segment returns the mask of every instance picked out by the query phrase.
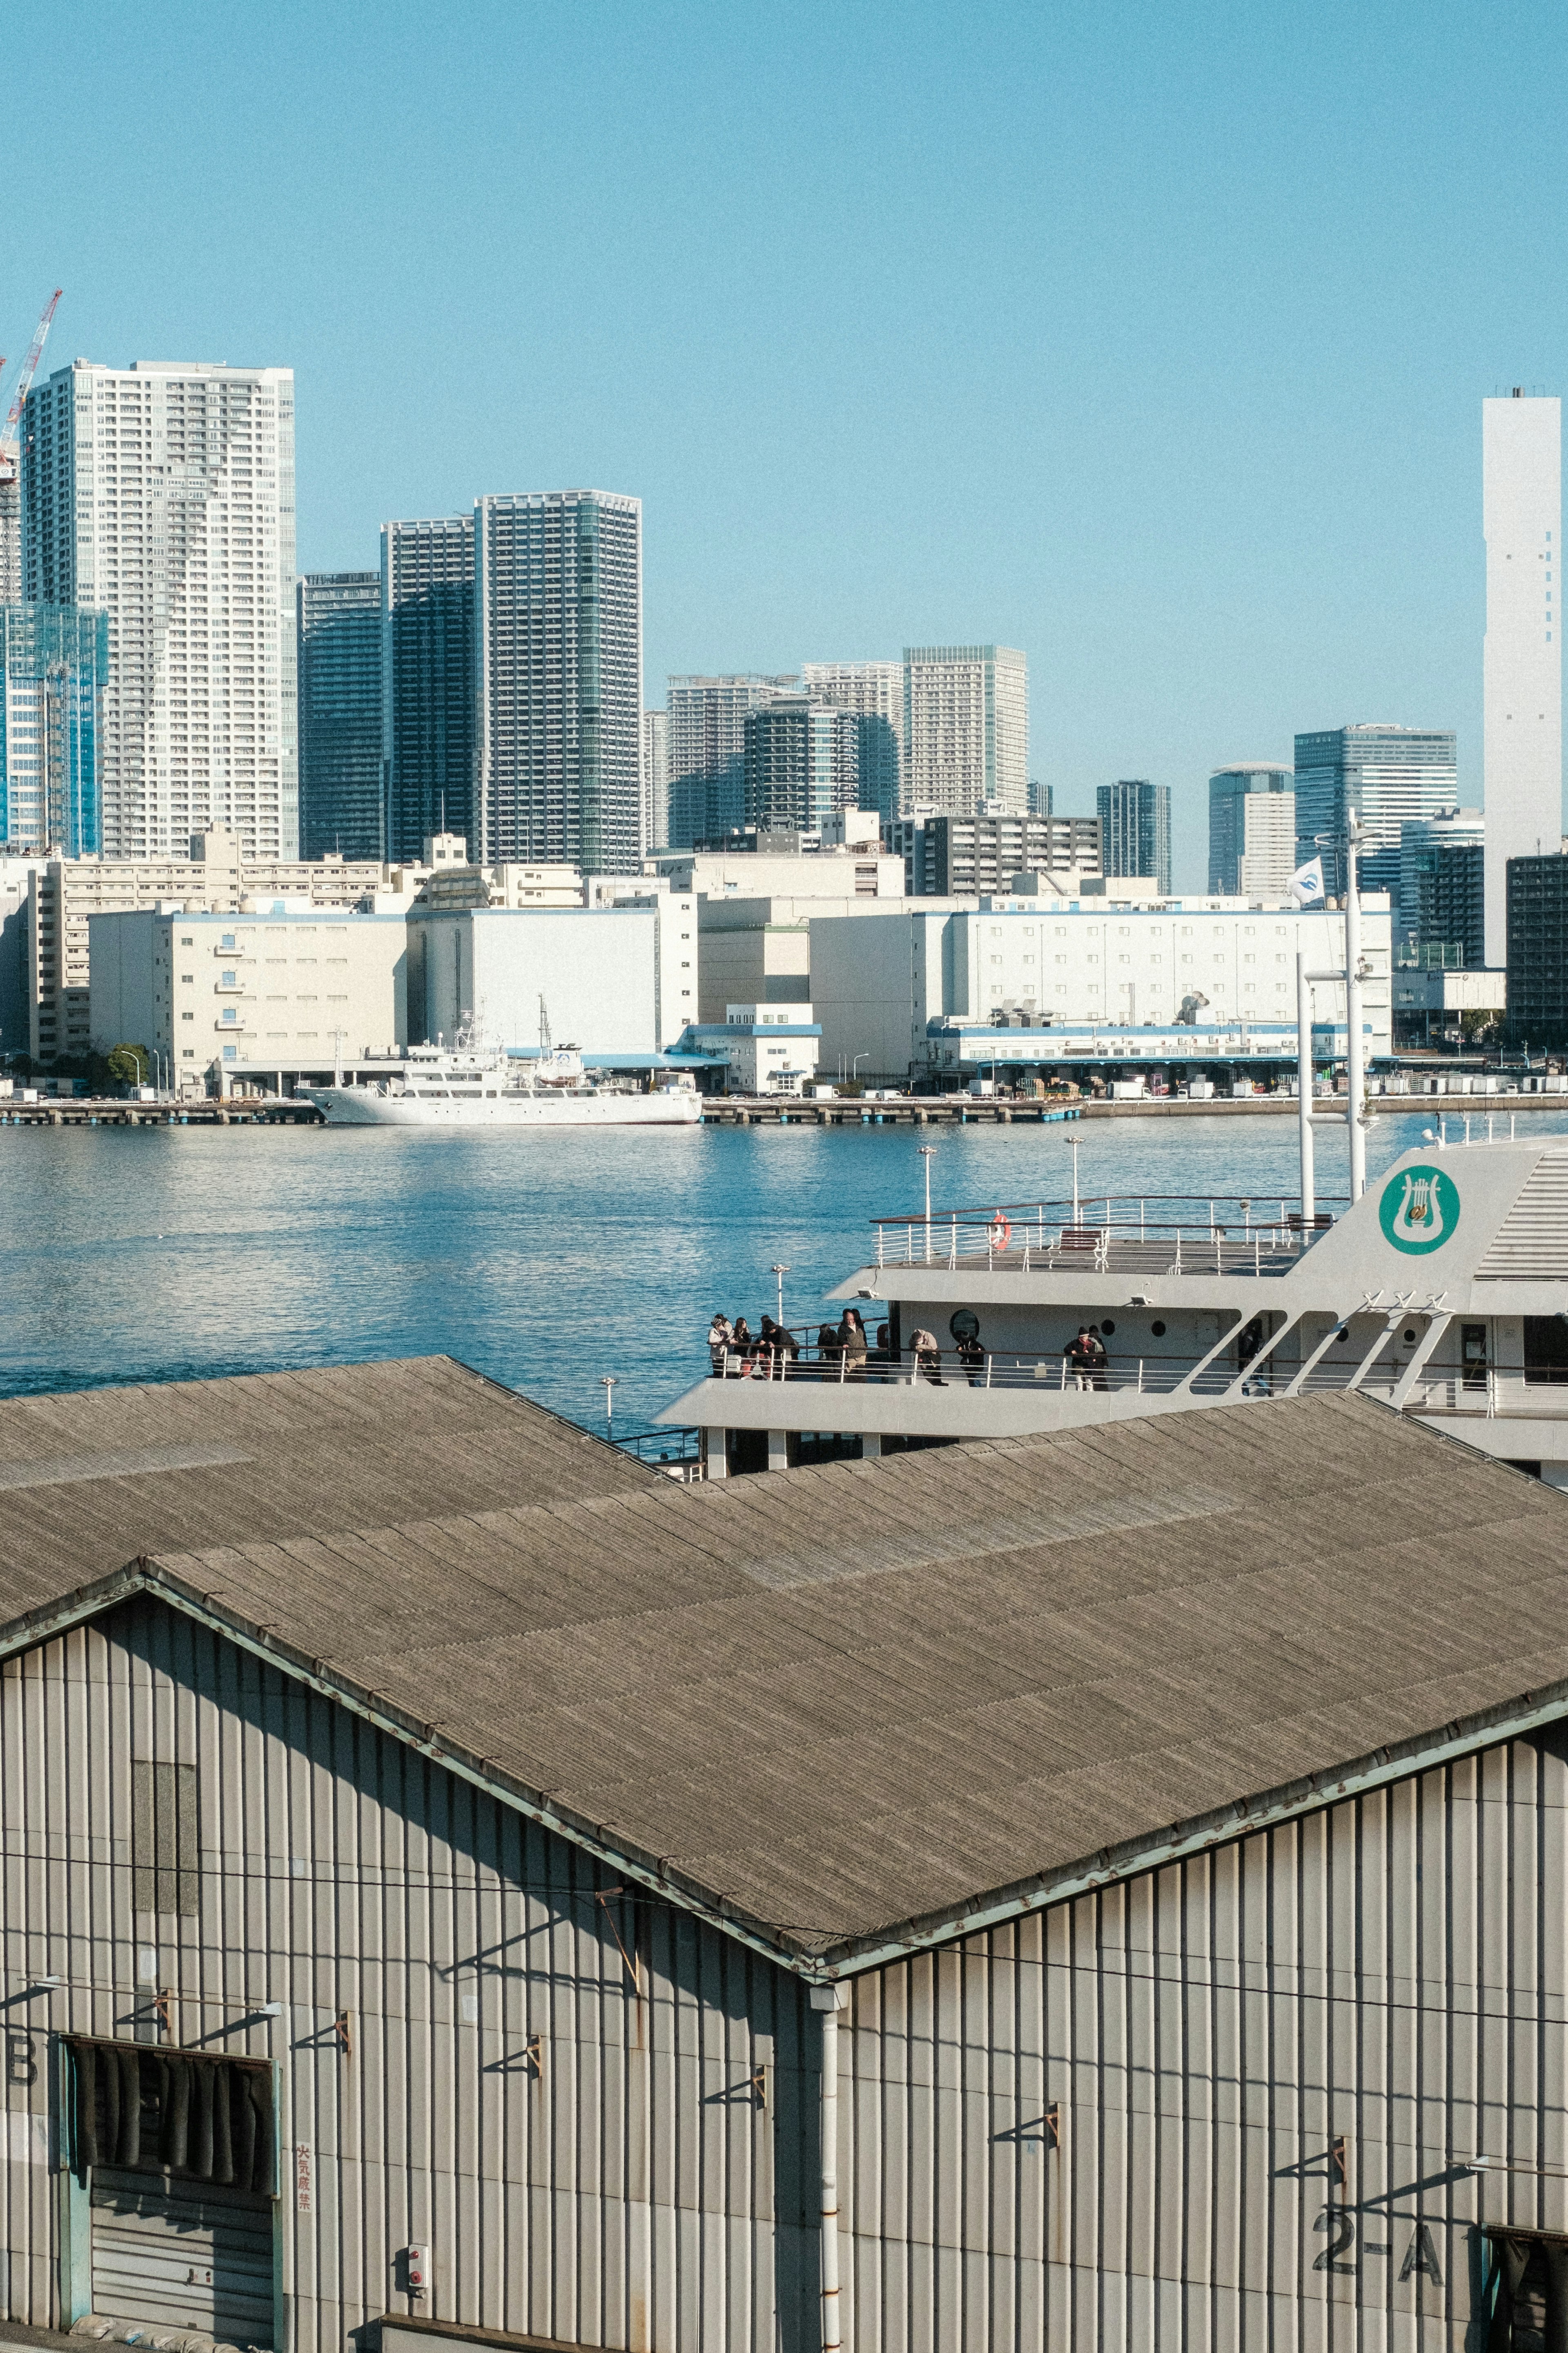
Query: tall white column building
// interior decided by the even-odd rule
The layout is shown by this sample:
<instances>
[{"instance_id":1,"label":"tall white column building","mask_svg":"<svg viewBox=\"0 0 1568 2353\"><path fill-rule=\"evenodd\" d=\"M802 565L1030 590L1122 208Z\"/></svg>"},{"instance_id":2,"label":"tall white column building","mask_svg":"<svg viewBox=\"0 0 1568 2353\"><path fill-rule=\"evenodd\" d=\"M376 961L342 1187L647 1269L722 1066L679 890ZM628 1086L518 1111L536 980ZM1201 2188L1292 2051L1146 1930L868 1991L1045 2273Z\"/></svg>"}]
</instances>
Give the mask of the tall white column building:
<instances>
[{"instance_id":1,"label":"tall white column building","mask_svg":"<svg viewBox=\"0 0 1568 2353\"><path fill-rule=\"evenodd\" d=\"M24 596L29 603L103 610L109 617L109 678L101 706L102 849L109 857L167 857L208 826L231 827L248 859L295 859L299 836L295 606L294 396L290 369L139 362L124 371L79 360L29 394L21 427Z\"/></svg>"},{"instance_id":2,"label":"tall white column building","mask_svg":"<svg viewBox=\"0 0 1568 2353\"><path fill-rule=\"evenodd\" d=\"M806 692L816 702L852 711L858 720L859 807L876 810L885 824L900 817L903 804L904 666L901 661L868 660L853 662L802 664L801 675Z\"/></svg>"},{"instance_id":3,"label":"tall white column building","mask_svg":"<svg viewBox=\"0 0 1568 2353\"><path fill-rule=\"evenodd\" d=\"M1022 651L994 645L907 647L903 654L904 712L901 796L903 807L968 816L994 805L1000 811L1028 811L1027 661Z\"/></svg>"},{"instance_id":4,"label":"tall white column building","mask_svg":"<svg viewBox=\"0 0 1568 2353\"><path fill-rule=\"evenodd\" d=\"M1483 402L1483 495L1487 570L1487 611L1484 663L1484 752L1486 961L1500 968L1507 961L1507 861L1513 858L1557 851L1563 834L1561 641L1554 617L1560 607L1561 487L1561 401L1555 397L1527 397L1518 393Z\"/></svg>"}]
</instances>

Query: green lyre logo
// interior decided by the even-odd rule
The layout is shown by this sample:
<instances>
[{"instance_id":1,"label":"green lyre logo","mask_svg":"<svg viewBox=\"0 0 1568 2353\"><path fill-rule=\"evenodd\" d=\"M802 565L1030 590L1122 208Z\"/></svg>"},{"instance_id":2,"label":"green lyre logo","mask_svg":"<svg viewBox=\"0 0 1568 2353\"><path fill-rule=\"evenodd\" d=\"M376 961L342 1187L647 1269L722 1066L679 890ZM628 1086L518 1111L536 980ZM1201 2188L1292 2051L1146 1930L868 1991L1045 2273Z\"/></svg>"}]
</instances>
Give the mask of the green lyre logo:
<instances>
[{"instance_id":1,"label":"green lyre logo","mask_svg":"<svg viewBox=\"0 0 1568 2353\"><path fill-rule=\"evenodd\" d=\"M1405 1169L1389 1179L1381 1197L1380 1221L1384 1236L1395 1249L1405 1254L1425 1254L1438 1248L1450 1238L1459 1220L1460 1206L1457 1185L1447 1170L1429 1166Z\"/></svg>"}]
</instances>

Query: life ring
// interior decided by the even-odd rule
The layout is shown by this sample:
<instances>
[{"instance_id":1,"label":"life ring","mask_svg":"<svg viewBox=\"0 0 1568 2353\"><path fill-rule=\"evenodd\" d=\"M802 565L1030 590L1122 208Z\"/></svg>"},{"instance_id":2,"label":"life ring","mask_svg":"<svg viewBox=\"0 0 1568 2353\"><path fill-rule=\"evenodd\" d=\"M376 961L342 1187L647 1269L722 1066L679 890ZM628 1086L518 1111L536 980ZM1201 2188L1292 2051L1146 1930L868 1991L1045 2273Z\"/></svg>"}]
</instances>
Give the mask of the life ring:
<instances>
[{"instance_id":1,"label":"life ring","mask_svg":"<svg viewBox=\"0 0 1568 2353\"><path fill-rule=\"evenodd\" d=\"M988 1229L988 1240L990 1248L996 1251L1005 1251L1010 1246L1012 1232L1010 1222L1003 1211L999 1210L994 1214Z\"/></svg>"}]
</instances>

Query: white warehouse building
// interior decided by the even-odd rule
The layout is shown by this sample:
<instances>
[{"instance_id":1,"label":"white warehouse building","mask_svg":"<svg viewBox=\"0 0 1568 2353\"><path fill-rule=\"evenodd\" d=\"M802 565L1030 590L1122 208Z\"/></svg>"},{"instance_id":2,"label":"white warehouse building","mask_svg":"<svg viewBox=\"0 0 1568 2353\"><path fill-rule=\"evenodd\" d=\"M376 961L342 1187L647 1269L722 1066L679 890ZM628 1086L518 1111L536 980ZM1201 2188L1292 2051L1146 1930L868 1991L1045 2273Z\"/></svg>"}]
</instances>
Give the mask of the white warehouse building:
<instances>
[{"instance_id":1,"label":"white warehouse building","mask_svg":"<svg viewBox=\"0 0 1568 2353\"><path fill-rule=\"evenodd\" d=\"M487 1043L531 1049L540 1041L542 1018L547 1018L555 1043L571 1042L588 1054L652 1056L671 1046L699 1011L697 901L691 893L657 892L650 886L647 897L593 908L411 910L408 920L410 1042L452 1041L458 1029L473 1026Z\"/></svg>"},{"instance_id":2,"label":"white warehouse building","mask_svg":"<svg viewBox=\"0 0 1568 2353\"><path fill-rule=\"evenodd\" d=\"M1212 898L1122 903L1107 899L983 899L973 911L909 909L817 918L811 923L811 991L826 1068L858 1055L878 1073L923 1075L952 1060L1108 1060L1117 1050L1137 1060L1294 1060L1298 949L1307 952L1315 971L1344 968L1343 916L1340 912ZM1363 996L1368 1054L1390 1052L1390 909L1386 894L1366 894L1362 908L1363 953L1372 973ZM961 1025L1035 1031L1038 1050L963 1054L950 1033ZM1314 1021L1343 1027L1343 988L1326 983L1315 989Z\"/></svg>"}]
</instances>

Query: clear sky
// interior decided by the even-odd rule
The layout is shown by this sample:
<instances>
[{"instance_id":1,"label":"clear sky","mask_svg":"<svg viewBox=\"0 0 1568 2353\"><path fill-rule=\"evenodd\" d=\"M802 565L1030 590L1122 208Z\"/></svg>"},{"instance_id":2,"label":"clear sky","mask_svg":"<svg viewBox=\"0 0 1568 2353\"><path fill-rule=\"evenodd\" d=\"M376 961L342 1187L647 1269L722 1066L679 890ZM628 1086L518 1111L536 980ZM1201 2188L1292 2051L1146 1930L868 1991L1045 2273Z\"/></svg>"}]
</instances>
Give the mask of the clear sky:
<instances>
[{"instance_id":1,"label":"clear sky","mask_svg":"<svg viewBox=\"0 0 1568 2353\"><path fill-rule=\"evenodd\" d=\"M39 23L6 46L7 191L0 344L16 361L49 289L66 288L46 364L151 357L293 365L299 384L299 554L302 569L372 568L383 519L458 511L479 492L595 485L644 500L647 699L672 670L790 669L803 659L896 655L906 642L998 639L1025 649L1032 669L1032 766L1067 810L1091 810L1096 782L1147 775L1174 788L1179 883L1203 881L1206 774L1226 759L1289 757L1296 730L1372 719L1457 726L1464 797L1480 794L1480 398L1512 384L1558 392L1568 324L1560 138L1568 18L1514 0L1243 5L1200 0L1056 5L133 5L89 0L48 38Z\"/></svg>"}]
</instances>

